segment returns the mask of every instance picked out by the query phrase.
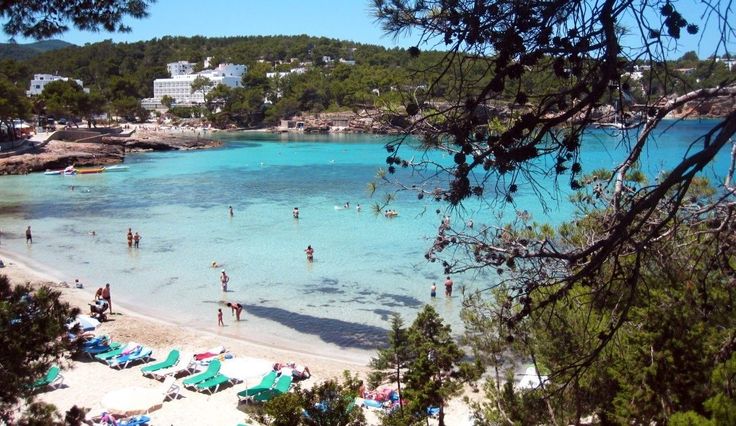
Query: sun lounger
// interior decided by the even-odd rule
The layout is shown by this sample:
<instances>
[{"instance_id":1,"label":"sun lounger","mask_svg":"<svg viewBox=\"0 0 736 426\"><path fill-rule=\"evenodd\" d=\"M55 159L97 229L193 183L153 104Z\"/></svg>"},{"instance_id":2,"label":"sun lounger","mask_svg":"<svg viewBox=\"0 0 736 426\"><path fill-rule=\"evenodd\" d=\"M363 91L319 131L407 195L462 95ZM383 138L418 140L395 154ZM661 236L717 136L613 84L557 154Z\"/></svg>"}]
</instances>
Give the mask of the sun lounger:
<instances>
[{"instance_id":1,"label":"sun lounger","mask_svg":"<svg viewBox=\"0 0 736 426\"><path fill-rule=\"evenodd\" d=\"M97 355L116 350L121 348L122 343L118 342L111 342L108 344L103 344L84 348L81 350L91 358L93 358Z\"/></svg>"},{"instance_id":2,"label":"sun lounger","mask_svg":"<svg viewBox=\"0 0 736 426\"><path fill-rule=\"evenodd\" d=\"M292 375L280 375L273 388L260 392L256 394L252 397L253 400L259 402L265 402L269 401L275 397L284 394L288 392L293 380Z\"/></svg>"},{"instance_id":3,"label":"sun lounger","mask_svg":"<svg viewBox=\"0 0 736 426\"><path fill-rule=\"evenodd\" d=\"M134 416L124 420L118 422L117 424L120 426L141 426L146 425L151 421L150 417L143 415Z\"/></svg>"},{"instance_id":4,"label":"sun lounger","mask_svg":"<svg viewBox=\"0 0 736 426\"><path fill-rule=\"evenodd\" d=\"M110 367L123 369L128 367L127 366L141 361L146 362L150 359L152 353L151 349L143 346L139 346L136 350L127 354L123 354L117 357L107 360L107 362Z\"/></svg>"},{"instance_id":5,"label":"sun lounger","mask_svg":"<svg viewBox=\"0 0 736 426\"><path fill-rule=\"evenodd\" d=\"M37 380L30 386L34 389L38 389L46 386L50 386L55 388L60 386L63 384L64 378L60 373L60 369L57 365L53 365L48 371L44 377Z\"/></svg>"},{"instance_id":6,"label":"sun lounger","mask_svg":"<svg viewBox=\"0 0 736 426\"><path fill-rule=\"evenodd\" d=\"M217 392L220 386L230 380L227 376L218 373L218 374L211 378L203 382L198 383L194 386L197 391L207 391L211 394Z\"/></svg>"},{"instance_id":7,"label":"sun lounger","mask_svg":"<svg viewBox=\"0 0 736 426\"><path fill-rule=\"evenodd\" d=\"M129 353L135 350L138 346L141 346L134 342L130 342L124 346L118 348L114 350L105 352L95 355L95 359L102 361L105 361L112 358L125 354Z\"/></svg>"},{"instance_id":8,"label":"sun lounger","mask_svg":"<svg viewBox=\"0 0 736 426\"><path fill-rule=\"evenodd\" d=\"M174 349L169 352L169 353L166 359L162 362L145 366L141 368L141 371L144 376L152 375L156 371L171 367L177 364L179 361L180 354L178 350Z\"/></svg>"},{"instance_id":9,"label":"sun lounger","mask_svg":"<svg viewBox=\"0 0 736 426\"><path fill-rule=\"evenodd\" d=\"M186 378L182 381L183 385L186 387L194 386L198 383L204 382L218 375L221 365L219 360L216 359L211 361L209 365L205 372L193 375Z\"/></svg>"},{"instance_id":10,"label":"sun lounger","mask_svg":"<svg viewBox=\"0 0 736 426\"><path fill-rule=\"evenodd\" d=\"M186 372L190 374L196 371L196 362L194 361L192 353L182 353L179 357L178 363L170 367L150 372L150 376L151 376L159 380L163 380L168 376L176 377L180 373Z\"/></svg>"},{"instance_id":11,"label":"sun lounger","mask_svg":"<svg viewBox=\"0 0 736 426\"><path fill-rule=\"evenodd\" d=\"M249 398L256 394L269 389L273 386L276 380L278 373L275 371L271 371L263 376L260 383L254 386L248 388L242 391L237 394L239 401Z\"/></svg>"},{"instance_id":12,"label":"sun lounger","mask_svg":"<svg viewBox=\"0 0 736 426\"><path fill-rule=\"evenodd\" d=\"M180 387L176 383L176 378L172 376L167 376L161 386L161 392L163 396L164 403L168 398L173 400L178 398L180 391Z\"/></svg>"}]
</instances>

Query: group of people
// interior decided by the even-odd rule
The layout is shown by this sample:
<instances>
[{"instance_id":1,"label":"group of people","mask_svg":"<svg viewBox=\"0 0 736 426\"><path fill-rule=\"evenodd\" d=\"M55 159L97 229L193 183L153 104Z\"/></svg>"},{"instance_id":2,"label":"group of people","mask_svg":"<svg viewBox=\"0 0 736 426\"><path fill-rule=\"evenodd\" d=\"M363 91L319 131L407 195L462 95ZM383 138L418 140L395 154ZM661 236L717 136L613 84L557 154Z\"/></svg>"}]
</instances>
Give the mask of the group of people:
<instances>
[{"instance_id":1,"label":"group of people","mask_svg":"<svg viewBox=\"0 0 736 426\"><path fill-rule=\"evenodd\" d=\"M112 309L110 286L108 282L105 287L101 287L96 290L94 297L93 304L90 304L90 308L92 312L92 314L98 317L98 319L104 320L105 316L104 315L106 310L109 309L111 314L113 314ZM75 280L75 285L80 281ZM77 288L80 288L77 284Z\"/></svg>"},{"instance_id":2,"label":"group of people","mask_svg":"<svg viewBox=\"0 0 736 426\"><path fill-rule=\"evenodd\" d=\"M244 308L242 304L238 303L227 302L226 305L227 307L231 308L231 314L236 317L236 321L241 321L241 314ZM222 308L218 308L218 312L217 316L218 320L218 326L224 326L223 315Z\"/></svg>"},{"instance_id":3,"label":"group of people","mask_svg":"<svg viewBox=\"0 0 736 426\"><path fill-rule=\"evenodd\" d=\"M447 297L451 297L454 283L450 276L447 276L445 282L444 281L445 289L445 296ZM436 296L436 292L437 288L436 283L432 283L432 285L430 291L430 296L433 298L437 297Z\"/></svg>"},{"instance_id":4,"label":"group of people","mask_svg":"<svg viewBox=\"0 0 736 426\"><path fill-rule=\"evenodd\" d=\"M390 218L398 216L399 213L395 210L389 209L384 212L384 216Z\"/></svg>"},{"instance_id":5,"label":"group of people","mask_svg":"<svg viewBox=\"0 0 736 426\"><path fill-rule=\"evenodd\" d=\"M140 239L142 238L138 232L133 233L131 228L129 228L127 234L127 238L128 248L132 247L139 248Z\"/></svg>"}]
</instances>

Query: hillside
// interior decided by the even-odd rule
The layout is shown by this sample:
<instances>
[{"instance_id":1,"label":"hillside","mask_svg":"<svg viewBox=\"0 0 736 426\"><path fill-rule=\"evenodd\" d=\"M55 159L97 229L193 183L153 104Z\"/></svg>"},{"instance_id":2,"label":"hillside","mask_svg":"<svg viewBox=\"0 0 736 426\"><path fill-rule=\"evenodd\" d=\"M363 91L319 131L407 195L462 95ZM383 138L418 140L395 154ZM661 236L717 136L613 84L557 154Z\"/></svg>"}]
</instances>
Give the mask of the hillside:
<instances>
[{"instance_id":1,"label":"hillside","mask_svg":"<svg viewBox=\"0 0 736 426\"><path fill-rule=\"evenodd\" d=\"M75 46L73 44L59 40L45 40L37 42L25 44L9 43L0 43L0 59L26 60L43 53L68 47Z\"/></svg>"}]
</instances>

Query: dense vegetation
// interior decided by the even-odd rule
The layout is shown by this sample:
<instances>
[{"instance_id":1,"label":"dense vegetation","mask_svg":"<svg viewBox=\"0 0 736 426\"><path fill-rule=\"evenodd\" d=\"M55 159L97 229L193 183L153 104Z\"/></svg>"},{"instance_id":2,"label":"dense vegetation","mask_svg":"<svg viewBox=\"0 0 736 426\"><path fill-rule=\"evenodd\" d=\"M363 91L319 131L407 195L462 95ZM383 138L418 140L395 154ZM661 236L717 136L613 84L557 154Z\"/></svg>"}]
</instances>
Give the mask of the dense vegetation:
<instances>
[{"instance_id":1,"label":"dense vegetation","mask_svg":"<svg viewBox=\"0 0 736 426\"><path fill-rule=\"evenodd\" d=\"M26 89L34 73L53 73L82 80L91 91L91 109L81 110L70 108L65 114L82 118L90 114L108 113L130 120L141 120L147 113L140 108L139 99L153 96L153 79L169 76L165 64L181 60L195 62L200 70L208 56L212 63L228 62L246 64L249 71L243 80L244 88L220 88L209 96L206 108L181 108L171 111L180 117L205 116L216 125L258 126L276 123L299 112L341 111L368 108L401 111L408 105L462 101L467 92L458 89L448 70L465 66L468 80L479 86L493 78L483 67L444 61L444 52L425 52L418 56L416 50L393 49L325 38L303 36L264 36L217 38L193 37L168 37L133 43L113 43L109 41L55 50L24 60L0 60L0 79L7 79L20 89ZM678 68L696 68L693 72L675 79L663 78L657 67L645 72L640 80L625 80L624 84L635 102L645 102L649 97L681 92L694 88L713 86L730 75L725 65L711 61L699 61L692 52L667 66ZM554 73L555 65L551 59L547 65L525 75L519 82L527 94L524 102L537 103L547 93L565 85L567 81ZM266 78L266 73L305 67L307 72L290 74L281 78ZM508 87L498 100L507 103L516 99L516 93ZM44 109L41 103L32 113Z\"/></svg>"},{"instance_id":2,"label":"dense vegetation","mask_svg":"<svg viewBox=\"0 0 736 426\"><path fill-rule=\"evenodd\" d=\"M46 52L73 46L73 44L58 40L45 40L27 44L7 43L0 43L0 59L10 59L20 61L27 60L33 57Z\"/></svg>"}]
</instances>

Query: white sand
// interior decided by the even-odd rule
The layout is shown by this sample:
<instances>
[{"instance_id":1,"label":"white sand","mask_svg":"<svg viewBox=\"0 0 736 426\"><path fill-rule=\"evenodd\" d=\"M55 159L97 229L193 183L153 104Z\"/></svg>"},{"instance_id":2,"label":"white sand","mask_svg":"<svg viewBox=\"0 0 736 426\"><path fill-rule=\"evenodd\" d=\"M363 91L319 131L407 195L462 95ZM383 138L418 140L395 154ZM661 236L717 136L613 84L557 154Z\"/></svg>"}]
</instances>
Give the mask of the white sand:
<instances>
[{"instance_id":1,"label":"white sand","mask_svg":"<svg viewBox=\"0 0 736 426\"><path fill-rule=\"evenodd\" d=\"M313 377L301 383L303 387L309 387L322 380L341 377L343 371L348 370L365 378L369 369L366 365L341 359L331 358L329 354L308 354L259 345L210 332L174 325L159 319L148 317L116 305L113 299L113 315L97 329L96 333L109 335L116 341L124 342L133 341L154 348L153 356L161 362L172 348L178 348L183 351L200 352L219 345L225 346L228 352L236 356L256 358L273 362L294 361L309 367ZM54 405L63 413L74 405L100 410L103 397L112 390L131 387L159 388L161 383L153 379L142 377L139 365L122 370L112 369L98 361L75 360L69 362L62 373L65 379L63 387L41 393L38 398ZM180 425L203 424L232 425L245 422L256 424L237 408L237 393L247 387L242 383L233 386L229 386L212 395L182 389L179 400L164 402L163 407L148 414L153 425ZM5 275L15 284L29 282L34 285L47 284L55 286L62 281L73 282L73 279L60 279L52 269L27 261L21 262L18 255L0 250L0 257L6 265L0 272ZM459 397L448 404L446 421L447 425L461 425L472 424L468 419L468 410ZM58 287L66 301L87 313L90 295L86 290ZM377 424L376 413L365 411L369 424Z\"/></svg>"}]
</instances>

